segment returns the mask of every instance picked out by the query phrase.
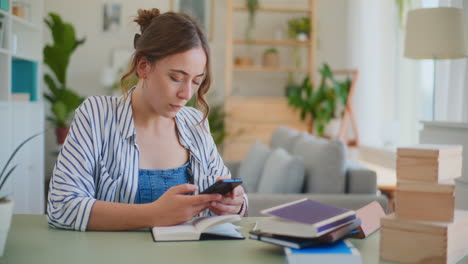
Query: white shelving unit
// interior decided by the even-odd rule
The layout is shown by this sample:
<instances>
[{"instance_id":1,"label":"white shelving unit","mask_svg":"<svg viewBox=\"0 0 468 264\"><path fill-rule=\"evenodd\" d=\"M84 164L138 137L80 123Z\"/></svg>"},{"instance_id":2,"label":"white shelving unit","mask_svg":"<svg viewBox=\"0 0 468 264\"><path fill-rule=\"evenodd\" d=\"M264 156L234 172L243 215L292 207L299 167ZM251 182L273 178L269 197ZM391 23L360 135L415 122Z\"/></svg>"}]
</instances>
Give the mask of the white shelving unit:
<instances>
[{"instance_id":1,"label":"white shelving unit","mask_svg":"<svg viewBox=\"0 0 468 264\"><path fill-rule=\"evenodd\" d=\"M3 24L3 40L0 44L0 121L2 125L0 132L0 170L16 146L30 136L44 130L44 106L42 96L42 39L44 4L43 0L0 0L0 8L8 8L0 10L0 19ZM44 214L44 135L40 135L26 144L16 156L11 165L18 165L2 192L2 196L7 195L13 199L15 204L14 213ZM20 18L13 14L13 6L18 4L25 8L25 18Z\"/></svg>"}]
</instances>

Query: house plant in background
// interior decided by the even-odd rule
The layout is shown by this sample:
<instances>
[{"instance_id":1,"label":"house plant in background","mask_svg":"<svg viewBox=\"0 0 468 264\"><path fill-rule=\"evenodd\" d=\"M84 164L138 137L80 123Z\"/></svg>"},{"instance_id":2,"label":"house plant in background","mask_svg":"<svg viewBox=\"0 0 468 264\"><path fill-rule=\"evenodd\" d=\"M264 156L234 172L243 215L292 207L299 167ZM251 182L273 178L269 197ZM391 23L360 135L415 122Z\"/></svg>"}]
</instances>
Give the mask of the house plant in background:
<instances>
[{"instance_id":1,"label":"house plant in background","mask_svg":"<svg viewBox=\"0 0 468 264\"><path fill-rule=\"evenodd\" d=\"M310 132L319 136L324 136L326 126L335 118L341 118L344 112L344 106L347 101L351 85L351 80L349 77L344 81L340 81L336 80L328 64L324 64L319 71L321 78L320 85L316 88L310 81L309 76L305 77L299 89L295 89L290 92L288 96L288 101L289 105L296 109L300 109L300 116L303 121L308 117L310 122L309 131Z\"/></svg>"},{"instance_id":2,"label":"house plant in background","mask_svg":"<svg viewBox=\"0 0 468 264\"><path fill-rule=\"evenodd\" d=\"M235 65L242 66L251 66L253 63L253 58L247 54L250 54L250 45L252 41L251 35L253 30L255 26L255 18L256 12L259 6L259 1L257 0L245 0L245 4L248 12L248 22L246 25L245 33L246 49L246 55L244 56L236 56L235 61Z\"/></svg>"},{"instance_id":3,"label":"house plant in background","mask_svg":"<svg viewBox=\"0 0 468 264\"><path fill-rule=\"evenodd\" d=\"M19 144L9 157L6 163L3 167L0 172L0 256L3 256L3 254L10 226L14 203L13 200L9 199L7 194L5 190L5 185L10 176L18 165L9 166L15 156L22 147L29 141L43 133L44 132L40 132L28 138Z\"/></svg>"},{"instance_id":4,"label":"house plant in background","mask_svg":"<svg viewBox=\"0 0 468 264\"><path fill-rule=\"evenodd\" d=\"M310 19L307 17L298 17L300 18L295 18L288 20L288 33L290 37L296 40L303 41L305 41L309 39L309 37L311 29Z\"/></svg>"},{"instance_id":5,"label":"house plant in background","mask_svg":"<svg viewBox=\"0 0 468 264\"><path fill-rule=\"evenodd\" d=\"M278 50L275 48L269 48L264 51L262 59L262 63L264 67L273 68L278 68L280 63L279 60Z\"/></svg>"},{"instance_id":6,"label":"house plant in background","mask_svg":"<svg viewBox=\"0 0 468 264\"><path fill-rule=\"evenodd\" d=\"M54 13L49 13L49 16L43 20L52 33L53 45L46 45L43 50L44 62L48 67L53 75L46 73L44 75L44 80L50 91L44 94L45 99L50 103L51 115L47 118L54 126L58 144L60 145L64 143L69 127L70 120L75 109L83 102L84 98L80 96L75 92L69 89L66 75L69 64L70 58L77 47L84 44L85 39L76 39L74 27L70 24L63 21L59 15Z\"/></svg>"}]
</instances>

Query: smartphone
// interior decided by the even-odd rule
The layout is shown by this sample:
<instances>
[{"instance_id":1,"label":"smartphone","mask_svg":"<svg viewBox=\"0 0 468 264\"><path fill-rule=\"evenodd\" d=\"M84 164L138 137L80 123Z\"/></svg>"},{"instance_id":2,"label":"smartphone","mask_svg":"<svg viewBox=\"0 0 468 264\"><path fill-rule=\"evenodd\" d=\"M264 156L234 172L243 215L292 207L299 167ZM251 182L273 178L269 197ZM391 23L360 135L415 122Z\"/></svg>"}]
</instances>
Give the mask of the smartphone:
<instances>
[{"instance_id":1,"label":"smartphone","mask_svg":"<svg viewBox=\"0 0 468 264\"><path fill-rule=\"evenodd\" d=\"M202 192L199 194L209 194L218 193L223 195L228 193L230 192L236 187L242 184L242 179L224 179L216 182L212 185Z\"/></svg>"}]
</instances>

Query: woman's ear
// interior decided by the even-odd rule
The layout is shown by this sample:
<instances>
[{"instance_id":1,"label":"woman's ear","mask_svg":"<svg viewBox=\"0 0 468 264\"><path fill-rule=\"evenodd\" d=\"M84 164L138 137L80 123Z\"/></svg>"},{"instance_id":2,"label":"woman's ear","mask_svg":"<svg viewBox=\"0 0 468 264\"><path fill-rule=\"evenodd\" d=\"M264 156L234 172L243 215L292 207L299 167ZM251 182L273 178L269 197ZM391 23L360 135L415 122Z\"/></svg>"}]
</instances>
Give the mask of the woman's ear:
<instances>
[{"instance_id":1,"label":"woman's ear","mask_svg":"<svg viewBox=\"0 0 468 264\"><path fill-rule=\"evenodd\" d=\"M138 59L136 70L137 70L137 76L141 79L146 79L150 69L150 65L148 61L145 57L142 57Z\"/></svg>"}]
</instances>

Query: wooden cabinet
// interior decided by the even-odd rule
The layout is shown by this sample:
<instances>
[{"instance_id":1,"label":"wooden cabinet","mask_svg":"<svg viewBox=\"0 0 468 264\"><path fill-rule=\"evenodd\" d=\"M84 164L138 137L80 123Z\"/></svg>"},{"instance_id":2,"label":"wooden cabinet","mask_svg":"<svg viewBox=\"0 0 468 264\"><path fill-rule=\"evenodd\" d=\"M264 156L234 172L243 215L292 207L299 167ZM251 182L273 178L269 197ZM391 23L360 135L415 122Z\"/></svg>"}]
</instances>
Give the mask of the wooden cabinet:
<instances>
[{"instance_id":1,"label":"wooden cabinet","mask_svg":"<svg viewBox=\"0 0 468 264\"><path fill-rule=\"evenodd\" d=\"M241 160L245 155L250 145L256 140L260 140L268 144L272 133L278 126L283 125L299 130L307 131L307 123L300 120L299 113L289 107L283 91L272 93L268 91L253 92L254 95L242 94L246 90L253 90L266 79L274 86L280 85L282 90L286 85L289 73L299 74L303 75L308 74L313 80L315 71L316 29L314 31L316 6L315 0L294 1L280 0L260 0L260 6L256 12L256 17L274 18L275 24L287 29L288 17L309 17L312 27L307 40L297 40L288 38L285 32L282 38L267 38L261 34L253 34L250 40L243 39L239 29L239 25L246 22L248 11L244 5L245 1L228 0L226 18L226 68L224 97L227 114L226 125L229 136L223 146L223 156L225 160L230 161ZM234 62L238 55L239 47L252 46L258 51L258 47L265 48L291 49L297 47L305 51L302 65L282 63L277 67L265 67L258 63L250 65L239 65ZM243 79L248 80L245 89L235 89ZM257 20L257 24L266 24ZM263 76L263 80L256 77Z\"/></svg>"}]
</instances>

